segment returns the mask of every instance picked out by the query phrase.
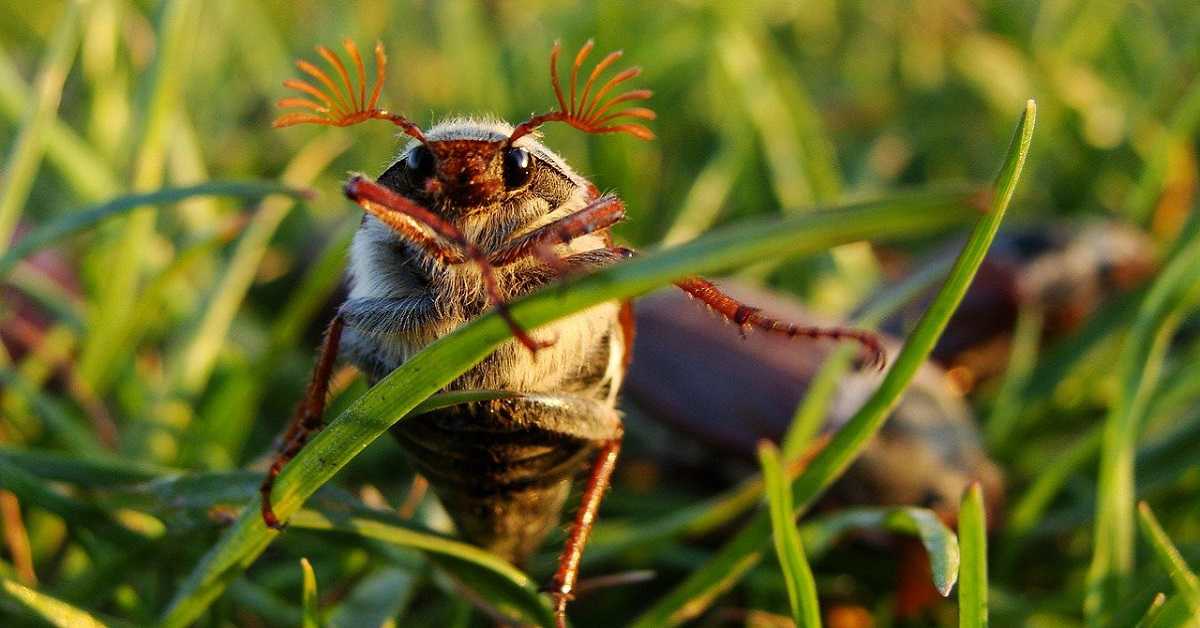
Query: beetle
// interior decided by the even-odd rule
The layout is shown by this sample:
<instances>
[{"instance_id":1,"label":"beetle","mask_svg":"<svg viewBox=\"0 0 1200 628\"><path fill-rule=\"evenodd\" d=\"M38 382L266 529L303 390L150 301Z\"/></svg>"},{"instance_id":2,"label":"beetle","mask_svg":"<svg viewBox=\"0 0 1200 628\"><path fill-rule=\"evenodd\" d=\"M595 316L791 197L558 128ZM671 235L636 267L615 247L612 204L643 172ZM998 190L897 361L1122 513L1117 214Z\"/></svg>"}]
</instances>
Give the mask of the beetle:
<instances>
[{"instance_id":1,"label":"beetle","mask_svg":"<svg viewBox=\"0 0 1200 628\"><path fill-rule=\"evenodd\" d=\"M535 331L522 330L508 313L506 302L565 276L619 263L634 252L614 245L609 229L626 217L621 198L603 194L537 138L536 130L545 123L561 122L589 134L625 134L647 141L655 136L642 122L656 117L650 109L628 105L650 98L650 90L635 89L609 97L610 92L639 74L637 67L620 71L601 84L598 80L622 53L609 53L594 66L579 89L580 72L594 45L588 40L575 56L566 91L558 76L559 43L550 54L550 77L558 107L513 126L497 120L458 118L423 129L403 116L377 107L387 66L382 44L374 46L375 80L368 92L364 59L349 39L343 45L352 63L349 68L328 47L317 48L341 81L305 60L296 65L315 82L292 78L283 83L309 97L279 100L280 107L305 109L278 117L276 128L302 124L349 126L369 120L389 121L411 139L378 179L355 174L345 185L345 196L366 210L350 250L349 295L328 326L309 385L261 487L261 514L270 527L282 526L270 505L274 478L320 426L330 377L339 354L376 383L428 343L492 309L505 320L515 337L453 382L448 389L494 389L520 393L515 397L463 404L398 423L391 431L416 469L425 475L464 538L520 566L557 524L577 470L592 461L578 509L549 590L560 626L575 586L581 556L620 450L623 427L615 405L631 353L635 324L629 302L602 304ZM876 335L852 328L790 325L730 297L708 281L693 276L675 284L742 330L756 329L789 337L856 341L865 349L864 362L882 367L886 356Z\"/></svg>"}]
</instances>

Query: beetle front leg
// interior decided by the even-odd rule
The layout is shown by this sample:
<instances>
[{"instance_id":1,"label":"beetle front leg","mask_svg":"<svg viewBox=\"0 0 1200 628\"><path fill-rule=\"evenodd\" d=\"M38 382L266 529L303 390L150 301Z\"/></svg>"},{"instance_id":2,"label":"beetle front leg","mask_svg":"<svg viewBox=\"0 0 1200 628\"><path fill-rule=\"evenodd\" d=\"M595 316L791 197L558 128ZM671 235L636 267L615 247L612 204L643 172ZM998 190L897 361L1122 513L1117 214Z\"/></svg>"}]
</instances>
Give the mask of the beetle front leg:
<instances>
[{"instance_id":1,"label":"beetle front leg","mask_svg":"<svg viewBox=\"0 0 1200 628\"><path fill-rule=\"evenodd\" d=\"M501 296L493 265L478 247L466 239L465 235L454 225L408 198L375 181L362 176L354 176L344 186L345 195L371 214L403 235L420 236L413 239L425 249L432 252L445 262L451 264L473 262L479 270L489 300L498 314L506 323L516 339L532 353L551 344L534 340L510 315L507 303ZM420 231L415 224L436 234L436 239Z\"/></svg>"},{"instance_id":2,"label":"beetle front leg","mask_svg":"<svg viewBox=\"0 0 1200 628\"><path fill-rule=\"evenodd\" d=\"M554 609L558 628L566 628L566 606L573 597L583 551L597 517L600 504L610 483L622 443L622 433L618 432L616 437L603 443L594 461L566 544L558 562L558 567L548 591L554 599Z\"/></svg>"},{"instance_id":3,"label":"beetle front leg","mask_svg":"<svg viewBox=\"0 0 1200 628\"><path fill-rule=\"evenodd\" d=\"M555 245L566 244L580 237L609 228L625 219L625 206L620 198L613 196L603 196L593 200L582 208L553 222L542 226L510 242L489 257L491 264L498 267L506 266L526 257L537 256L544 260L557 260L548 250ZM555 265L553 261L549 261L549 265Z\"/></svg>"},{"instance_id":4,"label":"beetle front leg","mask_svg":"<svg viewBox=\"0 0 1200 628\"><path fill-rule=\"evenodd\" d=\"M327 328L315 368L304 398L297 410L282 440L281 444L265 478L260 486L261 516L266 526L277 530L284 527L272 509L271 494L275 480L285 465L301 450L313 433L320 430L323 424L323 415L331 377L344 325L342 317L338 314L331 322Z\"/></svg>"}]
</instances>

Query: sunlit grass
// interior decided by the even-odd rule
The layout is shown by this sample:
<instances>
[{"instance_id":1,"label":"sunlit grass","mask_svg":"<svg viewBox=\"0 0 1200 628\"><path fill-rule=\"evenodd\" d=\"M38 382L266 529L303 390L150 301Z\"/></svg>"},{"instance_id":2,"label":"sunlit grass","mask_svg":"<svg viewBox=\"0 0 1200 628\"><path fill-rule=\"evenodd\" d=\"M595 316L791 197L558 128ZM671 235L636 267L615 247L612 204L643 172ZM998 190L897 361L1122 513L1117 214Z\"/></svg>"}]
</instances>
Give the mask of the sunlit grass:
<instances>
[{"instance_id":1,"label":"sunlit grass","mask_svg":"<svg viewBox=\"0 0 1200 628\"><path fill-rule=\"evenodd\" d=\"M268 127L292 58L348 36L364 46L380 38L395 62L383 100L424 125L457 113L519 118L552 104L545 57L556 38L570 49L590 36L642 68L658 114L653 144L549 128L545 140L602 189L626 198L630 216L616 237L647 252L635 261L530 297L513 308L531 326L601 301L641 294L683 274L729 272L798 296L825 314L870 325L899 310L928 309L876 396L806 468L788 464L800 543L813 577L804 605L794 606L785 577L768 557L773 532L757 467L704 449L714 474L693 480L656 465L662 432L631 420L626 453L584 564L584 578L650 569L654 581L588 592L572 609L573 626L661 625L694 616L705 626L756 613L813 620L812 597L823 612L863 611L888 626L900 593L876 572L899 562L897 548L853 541L886 533L920 541L940 599L920 623L1178 625L1196 611L1195 451L1200 439L1197 321L1197 154L1200 83L1194 60L1200 25L1187 3L927 3L887 6L867 2L635 3L303 3L92 0L0 5L0 328L0 470L5 538L0 551L0 625L28 620L61 625L248 624L490 625L492 612L548 624L547 602L536 590L551 570L556 540L520 570L453 538L432 498L421 499L412 520L384 511L407 499L412 475L382 431L411 412L465 398L434 393L507 336L503 324L486 317L452 335L370 391L358 380L331 401L330 427L283 473L275 494L279 513L294 515L286 534L269 533L251 513L260 460L300 394L315 340L335 296L359 212L339 195L345 171L380 172L398 147L390 128L274 131ZM982 215L978 185L992 176L1016 114L1030 96L1040 104L1037 139L1004 224L1029 228L1096 216L1132 223L1154 236L1163 268L1147 286L1106 302L1075 333L1048 345L1041 341L1054 322L1035 310L1021 313L1005 375L972 391L969 401L1007 482L998 530L984 538L978 495L955 530L926 509L874 505L809 513L813 501L850 465L926 356L1010 202L1005 184ZM810 454L849 360L823 368L780 449L785 462ZM916 300L947 273L955 278L935 301ZM22 323L40 333L36 347L13 344ZM967 254L955 269L933 253L964 248Z\"/></svg>"}]
</instances>

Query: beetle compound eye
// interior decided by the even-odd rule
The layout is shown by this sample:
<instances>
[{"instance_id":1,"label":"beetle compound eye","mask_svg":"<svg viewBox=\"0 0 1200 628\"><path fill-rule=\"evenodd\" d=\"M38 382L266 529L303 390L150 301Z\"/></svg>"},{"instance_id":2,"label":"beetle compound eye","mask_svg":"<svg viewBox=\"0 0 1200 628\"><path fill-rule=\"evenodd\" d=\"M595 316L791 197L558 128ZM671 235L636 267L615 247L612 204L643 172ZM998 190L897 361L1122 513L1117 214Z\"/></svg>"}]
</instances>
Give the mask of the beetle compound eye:
<instances>
[{"instance_id":1,"label":"beetle compound eye","mask_svg":"<svg viewBox=\"0 0 1200 628\"><path fill-rule=\"evenodd\" d=\"M408 171L409 175L414 182L421 183L434 175L435 163L435 158L429 149L424 145L418 145L409 151L405 159L405 164Z\"/></svg>"},{"instance_id":2,"label":"beetle compound eye","mask_svg":"<svg viewBox=\"0 0 1200 628\"><path fill-rule=\"evenodd\" d=\"M506 187L511 190L524 185L530 180L532 172L532 159L528 151L522 148L512 147L505 151L503 163L504 178Z\"/></svg>"}]
</instances>

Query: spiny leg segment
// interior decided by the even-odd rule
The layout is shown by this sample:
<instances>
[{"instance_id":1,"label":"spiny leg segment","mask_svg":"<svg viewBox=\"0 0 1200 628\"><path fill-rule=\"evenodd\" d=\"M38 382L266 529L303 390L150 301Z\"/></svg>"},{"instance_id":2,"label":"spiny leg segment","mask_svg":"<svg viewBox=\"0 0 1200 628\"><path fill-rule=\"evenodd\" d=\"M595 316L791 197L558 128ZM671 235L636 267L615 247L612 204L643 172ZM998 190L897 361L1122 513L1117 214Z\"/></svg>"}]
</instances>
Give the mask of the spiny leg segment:
<instances>
[{"instance_id":1,"label":"spiny leg segment","mask_svg":"<svg viewBox=\"0 0 1200 628\"><path fill-rule=\"evenodd\" d=\"M282 529L282 524L272 509L271 495L275 480L283 468L304 446L312 435L322 427L326 399L344 325L343 319L336 315L327 328L316 365L305 395L280 443L277 453L260 487L261 513L264 524L274 529Z\"/></svg>"},{"instance_id":2,"label":"spiny leg segment","mask_svg":"<svg viewBox=\"0 0 1200 628\"><path fill-rule=\"evenodd\" d=\"M851 340L861 345L866 353L865 364L881 370L886 366L886 353L878 336L871 332L859 329L838 326L830 327L804 326L786 322L766 316L757 308L744 304L725 293L707 280L697 277L693 277L676 282L677 287L707 305L711 309L744 330L752 328L793 338L799 337L811 339Z\"/></svg>"},{"instance_id":3,"label":"spiny leg segment","mask_svg":"<svg viewBox=\"0 0 1200 628\"><path fill-rule=\"evenodd\" d=\"M599 507L610 482L621 447L622 435L618 434L614 439L603 442L593 464L568 539L558 562L558 567L548 591L554 599L554 609L558 628L566 628L566 605L573 598L583 552L598 514Z\"/></svg>"},{"instance_id":4,"label":"spiny leg segment","mask_svg":"<svg viewBox=\"0 0 1200 628\"><path fill-rule=\"evenodd\" d=\"M345 195L370 213L402 234L413 229L413 221L428 229L452 246L453 256L442 247L436 247L429 241L415 242L448 263L462 263L469 260L475 263L479 270L490 302L521 344L533 353L553 343L536 341L512 318L506 302L501 296L493 265L479 248L468 240L457 227L405 197L378 183L361 176L354 176L345 185Z\"/></svg>"}]
</instances>

